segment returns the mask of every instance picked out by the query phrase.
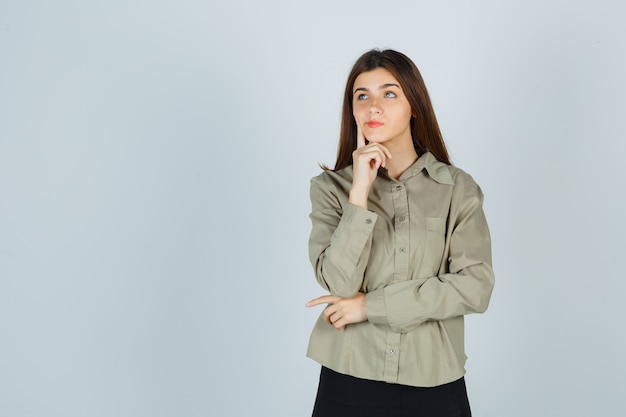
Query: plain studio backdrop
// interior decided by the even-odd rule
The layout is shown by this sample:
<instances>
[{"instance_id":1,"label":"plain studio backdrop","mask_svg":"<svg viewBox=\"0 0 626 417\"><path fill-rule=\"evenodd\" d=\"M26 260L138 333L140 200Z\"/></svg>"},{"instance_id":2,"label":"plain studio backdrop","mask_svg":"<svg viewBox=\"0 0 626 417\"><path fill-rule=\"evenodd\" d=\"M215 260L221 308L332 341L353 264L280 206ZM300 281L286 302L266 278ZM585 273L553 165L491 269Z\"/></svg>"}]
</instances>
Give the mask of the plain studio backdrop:
<instances>
[{"instance_id":1,"label":"plain studio backdrop","mask_svg":"<svg viewBox=\"0 0 626 417\"><path fill-rule=\"evenodd\" d=\"M321 1L304 3L289 1L31 1L0 2L0 416L5 417L83 417L308 416L315 396L320 366L304 357L309 333L322 308L304 309L305 301L324 293L315 281L307 253L310 178L320 172L318 162L334 164L343 88L349 69L358 56L373 47L398 49L411 57L422 71L454 163L470 173L482 187L492 235L496 286L488 313L467 317L468 389L475 416L626 416L624 237L626 233L625 213L626 5L617 1Z\"/></svg>"}]
</instances>

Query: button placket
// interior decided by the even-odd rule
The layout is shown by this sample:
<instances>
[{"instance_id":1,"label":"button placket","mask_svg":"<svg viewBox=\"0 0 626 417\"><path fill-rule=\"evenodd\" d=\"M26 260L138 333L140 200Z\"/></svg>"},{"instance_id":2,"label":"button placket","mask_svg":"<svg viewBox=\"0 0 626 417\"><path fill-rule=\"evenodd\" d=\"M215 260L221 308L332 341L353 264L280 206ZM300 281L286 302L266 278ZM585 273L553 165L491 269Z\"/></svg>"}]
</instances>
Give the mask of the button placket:
<instances>
[{"instance_id":1,"label":"button placket","mask_svg":"<svg viewBox=\"0 0 626 417\"><path fill-rule=\"evenodd\" d=\"M394 264L394 282L403 281L408 280L408 275L409 257L407 256L409 251L409 234L410 222L408 222L408 199L406 185L396 182L391 182L391 189L393 197L394 219L394 227L395 231L394 238L394 245L396 254Z\"/></svg>"},{"instance_id":2,"label":"button placket","mask_svg":"<svg viewBox=\"0 0 626 417\"><path fill-rule=\"evenodd\" d=\"M394 238L394 273L393 282L408 281L409 273L409 240L410 228L408 200L406 186L400 182L391 180L389 189L392 195L393 210ZM388 382L397 382L399 370L401 351L400 352L401 334L390 330L386 333L385 356L384 380Z\"/></svg>"},{"instance_id":3,"label":"button placket","mask_svg":"<svg viewBox=\"0 0 626 417\"><path fill-rule=\"evenodd\" d=\"M384 380L388 382L397 382L399 370L400 358L401 353L399 349L401 341L401 334L393 332L388 332L387 335L385 358Z\"/></svg>"}]
</instances>

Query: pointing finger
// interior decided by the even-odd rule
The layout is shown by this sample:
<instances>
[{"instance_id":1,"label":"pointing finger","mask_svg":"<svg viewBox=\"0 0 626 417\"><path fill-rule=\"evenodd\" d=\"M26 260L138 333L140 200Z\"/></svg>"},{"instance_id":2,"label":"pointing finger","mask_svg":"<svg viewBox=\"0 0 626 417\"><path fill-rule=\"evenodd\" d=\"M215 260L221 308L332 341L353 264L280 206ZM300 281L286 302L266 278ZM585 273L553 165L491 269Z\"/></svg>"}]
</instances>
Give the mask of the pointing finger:
<instances>
[{"instance_id":1,"label":"pointing finger","mask_svg":"<svg viewBox=\"0 0 626 417\"><path fill-rule=\"evenodd\" d=\"M322 304L331 304L339 300L339 297L331 295L326 295L314 299L309 301L306 305L306 307L311 307L316 306Z\"/></svg>"}]
</instances>

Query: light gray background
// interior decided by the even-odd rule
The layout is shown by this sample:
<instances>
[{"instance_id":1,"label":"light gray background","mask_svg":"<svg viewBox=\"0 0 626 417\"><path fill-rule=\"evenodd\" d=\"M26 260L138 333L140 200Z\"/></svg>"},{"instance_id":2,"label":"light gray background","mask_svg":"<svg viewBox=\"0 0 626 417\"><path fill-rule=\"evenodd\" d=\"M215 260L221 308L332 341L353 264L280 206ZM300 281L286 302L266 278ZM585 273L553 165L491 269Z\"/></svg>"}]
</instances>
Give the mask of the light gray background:
<instances>
[{"instance_id":1,"label":"light gray background","mask_svg":"<svg viewBox=\"0 0 626 417\"><path fill-rule=\"evenodd\" d=\"M0 415L4 417L49 416L309 416L320 367L304 357L309 332L321 308L305 310L305 301L321 294L307 259L309 177L319 173L318 162L334 163L341 99L347 73L357 56L373 47L392 47L412 57L423 73L455 164L470 172L486 192L485 208L491 228L497 285L487 314L467 318L468 386L475 416L622 416L626 414L624 238L626 234L624 176L626 85L626 7L620 1L320 1L303 3L287 1L1 1L0 6Z\"/></svg>"}]
</instances>

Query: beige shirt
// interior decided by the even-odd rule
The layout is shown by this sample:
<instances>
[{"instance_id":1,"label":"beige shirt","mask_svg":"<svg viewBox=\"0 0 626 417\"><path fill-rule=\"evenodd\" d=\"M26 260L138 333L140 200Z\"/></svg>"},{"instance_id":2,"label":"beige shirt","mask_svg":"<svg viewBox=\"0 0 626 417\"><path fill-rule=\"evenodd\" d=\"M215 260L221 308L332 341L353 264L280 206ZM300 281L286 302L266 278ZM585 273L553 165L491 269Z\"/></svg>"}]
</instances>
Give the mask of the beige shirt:
<instances>
[{"instance_id":1,"label":"beige shirt","mask_svg":"<svg viewBox=\"0 0 626 417\"><path fill-rule=\"evenodd\" d=\"M307 356L333 370L362 378L416 386L435 386L456 380L465 374L464 314L486 311L494 283L494 276L491 264L491 244L488 228L482 208L483 195L479 187L468 174L457 168L437 161L431 153L424 153L397 181L380 173L370 188L367 210L349 203L348 196L352 181L352 166L336 172L326 171L311 180L312 228L309 244L310 258L320 285L332 294L342 297L350 297L360 291L366 293L367 322L348 325L343 331L337 330L320 316L311 335Z\"/></svg>"}]
</instances>

